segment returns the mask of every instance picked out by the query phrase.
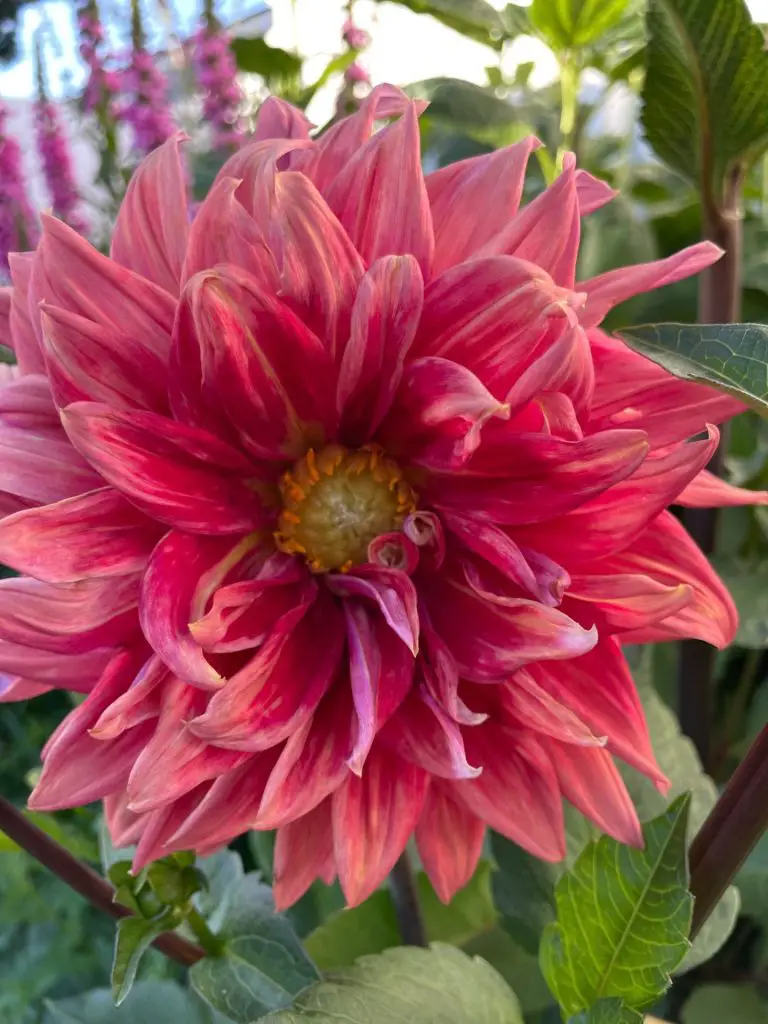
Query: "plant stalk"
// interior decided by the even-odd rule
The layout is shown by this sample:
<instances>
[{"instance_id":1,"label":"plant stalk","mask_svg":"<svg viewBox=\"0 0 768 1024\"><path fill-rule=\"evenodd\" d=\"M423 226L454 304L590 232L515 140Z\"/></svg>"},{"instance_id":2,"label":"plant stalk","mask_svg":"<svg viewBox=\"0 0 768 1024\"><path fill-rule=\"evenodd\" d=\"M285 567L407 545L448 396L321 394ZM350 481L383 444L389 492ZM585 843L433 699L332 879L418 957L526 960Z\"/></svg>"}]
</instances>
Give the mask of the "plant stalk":
<instances>
[{"instance_id":1,"label":"plant stalk","mask_svg":"<svg viewBox=\"0 0 768 1024\"><path fill-rule=\"evenodd\" d=\"M690 889L695 898L691 936L693 940L713 910L749 854L768 827L768 726L765 726L734 773L712 811L693 841L689 852L690 872Z\"/></svg>"},{"instance_id":2,"label":"plant stalk","mask_svg":"<svg viewBox=\"0 0 768 1024\"><path fill-rule=\"evenodd\" d=\"M404 851L391 872L390 883L399 928L404 945L427 947L426 933L419 903L415 879L408 852Z\"/></svg>"},{"instance_id":3,"label":"plant stalk","mask_svg":"<svg viewBox=\"0 0 768 1024\"><path fill-rule=\"evenodd\" d=\"M731 176L726 184L722 205L718 204L706 189L703 198L703 237L712 241L725 250L723 257L700 275L698 319L702 323L726 323L739 321L741 301L742 225L740 204L742 177L739 168ZM713 713L715 649L700 640L688 640L681 643L678 676L678 713L682 731L694 742L705 770L710 766L711 728ZM717 509L684 509L682 522L705 555L711 555L715 548L718 518ZM719 475L721 471L723 441L709 464L709 470Z\"/></svg>"},{"instance_id":4,"label":"plant stalk","mask_svg":"<svg viewBox=\"0 0 768 1024\"><path fill-rule=\"evenodd\" d=\"M132 916L129 909L113 901L114 891L108 882L26 818L23 813L0 795L0 830L15 842L29 854L87 900L97 909L116 919ZM174 933L166 933L155 939L153 945L166 956L184 966L190 966L205 956L205 951L199 946Z\"/></svg>"}]
</instances>

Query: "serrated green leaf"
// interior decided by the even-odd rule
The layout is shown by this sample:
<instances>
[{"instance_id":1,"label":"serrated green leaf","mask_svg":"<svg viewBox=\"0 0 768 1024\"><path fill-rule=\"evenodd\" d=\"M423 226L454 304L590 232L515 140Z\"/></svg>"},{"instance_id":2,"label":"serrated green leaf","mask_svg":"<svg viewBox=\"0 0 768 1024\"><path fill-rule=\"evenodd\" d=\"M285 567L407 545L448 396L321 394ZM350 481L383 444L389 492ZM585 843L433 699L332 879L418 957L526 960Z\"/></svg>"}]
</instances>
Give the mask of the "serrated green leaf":
<instances>
[{"instance_id":1,"label":"serrated green leaf","mask_svg":"<svg viewBox=\"0 0 768 1024\"><path fill-rule=\"evenodd\" d=\"M603 997L623 998L631 1008L642 1008L660 996L669 985L671 972L680 964L689 947L688 939L693 901L687 889L688 878L686 836L690 797L685 794L673 802L665 813L643 826L645 847L643 851L629 848L606 836L587 846L572 869L559 880L555 892L558 921L545 928L540 951L541 970L564 1012L574 1014L586 1009Z\"/></svg>"},{"instance_id":2,"label":"serrated green leaf","mask_svg":"<svg viewBox=\"0 0 768 1024\"><path fill-rule=\"evenodd\" d=\"M110 989L98 989L70 998L47 1002L43 1024L177 1024L223 1024L222 1019L193 993L170 981L143 981L136 984L132 991L130 1000L118 1009L114 1004Z\"/></svg>"},{"instance_id":3,"label":"serrated green leaf","mask_svg":"<svg viewBox=\"0 0 768 1024\"><path fill-rule=\"evenodd\" d=\"M500 50L506 31L506 25L500 14L485 0L391 0L418 14L427 14L463 35Z\"/></svg>"},{"instance_id":4,"label":"serrated green leaf","mask_svg":"<svg viewBox=\"0 0 768 1024\"><path fill-rule=\"evenodd\" d=\"M175 924L171 914L166 913L157 918L148 920L140 917L127 917L118 921L117 925L114 956L111 977L112 995L116 1006L120 1006L128 995L134 982L141 958L154 940L165 931L172 930Z\"/></svg>"},{"instance_id":5,"label":"serrated green leaf","mask_svg":"<svg viewBox=\"0 0 768 1024\"><path fill-rule=\"evenodd\" d=\"M768 143L768 56L763 51L763 35L752 22L744 0L649 0L647 18L648 44L646 55L643 118L647 138L660 157L678 172L702 185L704 190L719 204L726 176L737 161L754 159Z\"/></svg>"},{"instance_id":6,"label":"serrated green leaf","mask_svg":"<svg viewBox=\"0 0 768 1024\"><path fill-rule=\"evenodd\" d=\"M543 929L555 919L554 888L560 873L560 868L536 858L511 841L496 833L491 834L491 848L498 870L493 874L492 885L495 904L501 915L502 923L511 936L527 951L536 954Z\"/></svg>"},{"instance_id":7,"label":"serrated green leaf","mask_svg":"<svg viewBox=\"0 0 768 1024\"><path fill-rule=\"evenodd\" d=\"M217 1010L240 1024L246 1024L269 1012L290 1005L298 993L318 980L318 973L286 919L275 913L270 889L253 874L244 877L237 885L231 896L229 908L218 936L225 944L221 956L209 956L195 964L190 971L190 980L195 990Z\"/></svg>"},{"instance_id":8,"label":"serrated green leaf","mask_svg":"<svg viewBox=\"0 0 768 1024\"><path fill-rule=\"evenodd\" d=\"M629 0L533 0L529 10L529 16L532 24L554 51L580 48L592 44L621 21Z\"/></svg>"},{"instance_id":9,"label":"serrated green leaf","mask_svg":"<svg viewBox=\"0 0 768 1024\"><path fill-rule=\"evenodd\" d=\"M640 1013L627 1007L623 1000L611 998L600 1000L588 1010L580 1013L570 1018L567 1024L642 1024L643 1019Z\"/></svg>"},{"instance_id":10,"label":"serrated green leaf","mask_svg":"<svg viewBox=\"0 0 768 1024\"><path fill-rule=\"evenodd\" d=\"M756 324L688 325L673 323L662 323L629 327L617 332L628 345L679 378L708 385L740 399L764 416L768 416L768 326Z\"/></svg>"},{"instance_id":11,"label":"serrated green leaf","mask_svg":"<svg viewBox=\"0 0 768 1024\"><path fill-rule=\"evenodd\" d=\"M682 1010L682 1024L768 1024L768 1003L761 998L755 989L747 985L704 985L696 990Z\"/></svg>"},{"instance_id":12,"label":"serrated green leaf","mask_svg":"<svg viewBox=\"0 0 768 1024\"><path fill-rule=\"evenodd\" d=\"M429 949L402 947L374 956L363 957L352 967L332 973L326 980L300 996L293 1009L277 1014L270 1018L273 1024L300 1024L309 1020L314 1024L397 1024L503 1024L524 1024L519 1005L513 992L488 964L477 958L472 959L451 945L435 944Z\"/></svg>"}]
</instances>

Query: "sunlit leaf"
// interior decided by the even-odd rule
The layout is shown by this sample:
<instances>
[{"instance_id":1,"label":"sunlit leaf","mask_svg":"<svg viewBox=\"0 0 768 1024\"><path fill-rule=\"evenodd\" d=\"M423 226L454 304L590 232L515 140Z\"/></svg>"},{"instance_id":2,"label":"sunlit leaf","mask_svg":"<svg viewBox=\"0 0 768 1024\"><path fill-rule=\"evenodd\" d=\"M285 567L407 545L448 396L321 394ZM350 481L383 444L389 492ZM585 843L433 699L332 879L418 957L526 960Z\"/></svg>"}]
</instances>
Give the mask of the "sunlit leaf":
<instances>
[{"instance_id":1,"label":"sunlit leaf","mask_svg":"<svg viewBox=\"0 0 768 1024\"><path fill-rule=\"evenodd\" d=\"M486 0L391 0L418 14L428 14L449 27L466 36L477 41L497 48L501 47L506 30L506 26L502 17Z\"/></svg>"},{"instance_id":2,"label":"sunlit leaf","mask_svg":"<svg viewBox=\"0 0 768 1024\"><path fill-rule=\"evenodd\" d=\"M675 800L665 813L644 826L645 849L637 851L606 836L588 845L577 861L556 885L557 922L546 927L539 954L543 973L563 1010L570 1015L585 1010L602 997L622 998L631 1008L643 1008L661 995L669 985L671 972L680 964L689 947L688 939L693 901L687 889L688 877L686 835L690 798L686 795Z\"/></svg>"},{"instance_id":3,"label":"sunlit leaf","mask_svg":"<svg viewBox=\"0 0 768 1024\"><path fill-rule=\"evenodd\" d=\"M117 924L114 956L111 977L112 993L115 1005L119 1006L130 993L142 957L154 940L164 932L173 929L174 923L169 914L163 914L154 919L147 919L136 916L122 918Z\"/></svg>"},{"instance_id":4,"label":"sunlit leaf","mask_svg":"<svg viewBox=\"0 0 768 1024\"><path fill-rule=\"evenodd\" d=\"M757 324L688 325L673 323L661 323L629 327L618 332L628 345L681 379L707 384L740 399L754 408L764 416L768 416L768 326Z\"/></svg>"},{"instance_id":5,"label":"sunlit leaf","mask_svg":"<svg viewBox=\"0 0 768 1024\"><path fill-rule=\"evenodd\" d=\"M611 998L609 999L601 999L588 1010L581 1012L569 1019L568 1024L642 1024L643 1019L640 1013L627 1007L622 1000Z\"/></svg>"},{"instance_id":6,"label":"sunlit leaf","mask_svg":"<svg viewBox=\"0 0 768 1024\"><path fill-rule=\"evenodd\" d=\"M340 1024L424 1024L524 1024L519 1005L513 992L492 968L482 960L469 957L451 945L435 944L429 949L399 947L375 956L363 957L352 967L329 974L326 980L300 996L293 1008L271 1018L275 1024Z\"/></svg>"},{"instance_id":7,"label":"sunlit leaf","mask_svg":"<svg viewBox=\"0 0 768 1024\"><path fill-rule=\"evenodd\" d=\"M583 47L599 40L602 35L620 22L629 0L533 0L529 10L530 22L554 50L564 50Z\"/></svg>"},{"instance_id":8,"label":"sunlit leaf","mask_svg":"<svg viewBox=\"0 0 768 1024\"><path fill-rule=\"evenodd\" d=\"M753 160L768 144L768 56L763 51L764 43L761 31L753 25L744 0L649 0L647 19L648 37L643 117L647 138L660 157L684 176L700 183L706 192L719 202L725 177L737 162Z\"/></svg>"},{"instance_id":9,"label":"sunlit leaf","mask_svg":"<svg viewBox=\"0 0 768 1024\"><path fill-rule=\"evenodd\" d=\"M239 70L260 75L268 81L280 78L286 78L300 74L302 67L301 58L283 49L271 46L259 37L238 37L232 40L232 47Z\"/></svg>"}]
</instances>

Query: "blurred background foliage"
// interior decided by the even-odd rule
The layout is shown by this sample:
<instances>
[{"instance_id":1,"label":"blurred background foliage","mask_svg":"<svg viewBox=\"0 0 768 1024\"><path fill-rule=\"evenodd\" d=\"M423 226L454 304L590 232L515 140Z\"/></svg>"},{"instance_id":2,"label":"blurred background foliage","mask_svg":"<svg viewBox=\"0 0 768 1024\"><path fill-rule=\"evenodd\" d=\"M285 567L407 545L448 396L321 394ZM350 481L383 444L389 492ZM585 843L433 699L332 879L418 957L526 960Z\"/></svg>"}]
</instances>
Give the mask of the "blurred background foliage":
<instances>
[{"instance_id":1,"label":"blurred background foliage","mask_svg":"<svg viewBox=\"0 0 768 1024\"><path fill-rule=\"evenodd\" d=\"M421 121L425 167L432 169L503 146L533 132L545 143L532 162L526 188L531 197L553 179L563 146L576 151L580 165L621 191L618 199L584 220L579 277L586 278L617 266L664 257L701 238L701 207L694 187L660 163L644 138L640 120L646 45L644 0L534 0L530 7L490 5L483 0L399 0L401 5L489 47L485 86L455 78L434 78L399 84L431 103ZM0 1024L170 1020L182 1008L188 1020L212 1020L210 1012L185 1001L176 969L155 953L144 959L137 1000L114 1012L100 994L80 995L107 982L114 925L0 836ZM721 514L714 560L739 605L741 625L736 644L718 656L716 695L708 764L702 767L690 742L681 735L671 708L677 707L675 646L659 645L634 660L657 751L678 792L693 788L699 822L768 716L768 510L731 508ZM729 897L659 1013L667 1019L693 1024L768 1022L768 839L764 839L744 866ZM454 942L489 959L517 990L529 1024L554 1024L560 1017L542 980L531 947L529 910L520 898L521 851L495 836L474 880L449 909L440 906L424 877L419 880L431 937ZM400 942L389 894L383 890L357 910L339 915L340 893L317 884L290 914L321 968L348 963L363 952L376 952ZM0 792L23 806L44 740L71 706L70 697L54 692L26 705L0 705ZM341 48L320 75L307 80L300 55L236 34L232 46L240 71L257 79L256 97L274 92L305 108L329 82L341 87L350 52ZM764 158L751 169L744 191L743 320L768 324L768 160ZM768 424L748 412L730 430L725 468L732 483L768 489ZM652 320L690 322L696 319L696 281L688 280L626 303L610 313L609 328ZM95 808L36 820L79 856L99 864L99 810ZM502 57L524 35L545 44L559 61L559 79L534 87L531 61L519 61L511 76ZM241 864L271 880L271 837L255 834L234 844ZM225 157L193 146L194 194L203 195ZM11 60L15 51L16 0L0 0L0 58ZM629 784L645 818L658 812L659 795L632 777ZM588 825L572 816L571 841L577 851L588 837ZM163 1005L167 1016L152 1016Z\"/></svg>"}]
</instances>

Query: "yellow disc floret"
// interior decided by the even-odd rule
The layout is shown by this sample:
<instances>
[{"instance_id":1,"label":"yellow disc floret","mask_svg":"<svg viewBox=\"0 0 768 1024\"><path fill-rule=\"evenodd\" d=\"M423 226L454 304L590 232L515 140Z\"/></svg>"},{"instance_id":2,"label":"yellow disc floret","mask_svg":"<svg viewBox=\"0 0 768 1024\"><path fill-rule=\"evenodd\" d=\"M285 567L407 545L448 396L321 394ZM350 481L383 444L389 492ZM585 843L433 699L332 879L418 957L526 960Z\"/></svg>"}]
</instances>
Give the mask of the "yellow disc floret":
<instances>
[{"instance_id":1,"label":"yellow disc floret","mask_svg":"<svg viewBox=\"0 0 768 1024\"><path fill-rule=\"evenodd\" d=\"M365 448L352 451L332 443L316 453L312 448L281 478L280 487L283 503L275 538L278 548L286 553L303 555L314 572L348 569L367 560L368 544L378 536L399 529L408 514L415 510L415 496L396 463L376 448Z\"/></svg>"}]
</instances>

